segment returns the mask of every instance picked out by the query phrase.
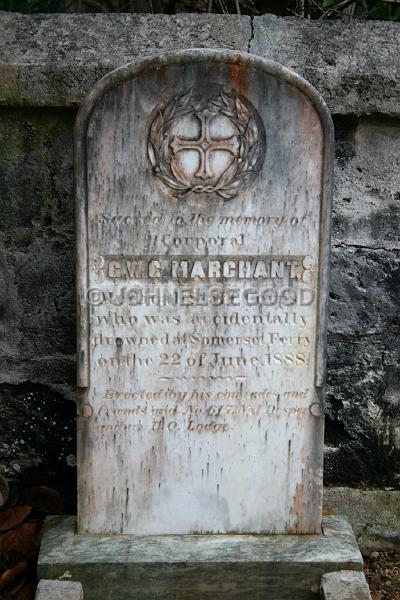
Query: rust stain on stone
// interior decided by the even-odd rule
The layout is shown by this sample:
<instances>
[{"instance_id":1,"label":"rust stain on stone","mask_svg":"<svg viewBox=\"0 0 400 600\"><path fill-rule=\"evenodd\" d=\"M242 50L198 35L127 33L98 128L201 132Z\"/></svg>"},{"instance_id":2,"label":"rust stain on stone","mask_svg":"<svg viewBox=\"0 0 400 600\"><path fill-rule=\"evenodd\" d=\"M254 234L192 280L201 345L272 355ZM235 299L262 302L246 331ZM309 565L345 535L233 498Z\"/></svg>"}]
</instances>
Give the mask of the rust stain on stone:
<instances>
[{"instance_id":1,"label":"rust stain on stone","mask_svg":"<svg viewBox=\"0 0 400 600\"><path fill-rule=\"evenodd\" d=\"M160 84L160 88L163 87L164 87L168 84L169 78L168 73L168 69L164 67L165 68L160 68L158 71L158 75Z\"/></svg>"},{"instance_id":2,"label":"rust stain on stone","mask_svg":"<svg viewBox=\"0 0 400 600\"><path fill-rule=\"evenodd\" d=\"M247 96L249 88L249 73L248 69L244 69L240 64L234 64L230 65L230 74L231 80L233 87L239 91L242 95Z\"/></svg>"},{"instance_id":3,"label":"rust stain on stone","mask_svg":"<svg viewBox=\"0 0 400 600\"><path fill-rule=\"evenodd\" d=\"M304 483L298 483L296 486L296 491L293 499L293 503L290 512L291 515L296 517L295 523L289 528L288 533L294 533L292 534L298 533L301 523L300 515L302 515L304 511Z\"/></svg>"}]
</instances>

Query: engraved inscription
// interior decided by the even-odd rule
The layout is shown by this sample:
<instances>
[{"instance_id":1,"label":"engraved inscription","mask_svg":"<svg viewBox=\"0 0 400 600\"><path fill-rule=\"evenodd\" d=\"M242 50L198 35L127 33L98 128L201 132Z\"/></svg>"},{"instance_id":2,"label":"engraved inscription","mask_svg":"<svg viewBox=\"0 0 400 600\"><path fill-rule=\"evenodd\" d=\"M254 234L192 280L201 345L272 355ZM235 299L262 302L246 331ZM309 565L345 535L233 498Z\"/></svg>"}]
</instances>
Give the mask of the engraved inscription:
<instances>
[{"instance_id":1,"label":"engraved inscription","mask_svg":"<svg viewBox=\"0 0 400 600\"><path fill-rule=\"evenodd\" d=\"M105 275L112 279L134 279L138 280L149 279L161 280L176 279L183 281L194 279L199 280L252 279L256 280L263 279L284 279L288 281L294 279L301 280L305 271L311 267L308 257L243 257L239 258L214 256L203 259L199 257L189 257L177 256L173 259L163 256L141 257L105 257L101 256L98 260L98 270L104 270Z\"/></svg>"},{"instance_id":2,"label":"engraved inscription","mask_svg":"<svg viewBox=\"0 0 400 600\"><path fill-rule=\"evenodd\" d=\"M134 214L113 214L105 212L98 216L97 224L101 229L105 226L113 228L126 227L156 227L163 223L169 223L178 229L189 225L194 228L207 227L213 225L223 226L228 229L234 226L252 226L268 228L273 231L285 227L301 227L307 224L310 220L311 214L308 212L299 216L293 215L270 215L266 214L254 215L243 215L227 214L217 216L213 215L206 215L199 213L193 213L187 218L182 215L172 214L165 211L160 211L160 207L157 205L158 211L143 212L139 211ZM156 231L150 230L151 235L157 235ZM139 202L140 198L135 200Z\"/></svg>"},{"instance_id":3,"label":"engraved inscription","mask_svg":"<svg viewBox=\"0 0 400 600\"><path fill-rule=\"evenodd\" d=\"M152 392L140 391L123 391L108 389L104 394L103 402L95 413L87 404L84 416L88 419L95 419L97 431L106 434L132 435L142 431L172 433L181 430L195 434L203 433L222 434L231 432L240 427L241 420L260 422L260 419L289 419L304 415L321 417L321 407L319 402L310 402L311 396L309 389L288 391L283 394L267 389L256 391L236 391L227 389L217 393L201 391L195 388L191 391L180 392L173 388L169 387ZM298 403L306 400L304 404Z\"/></svg>"}]
</instances>

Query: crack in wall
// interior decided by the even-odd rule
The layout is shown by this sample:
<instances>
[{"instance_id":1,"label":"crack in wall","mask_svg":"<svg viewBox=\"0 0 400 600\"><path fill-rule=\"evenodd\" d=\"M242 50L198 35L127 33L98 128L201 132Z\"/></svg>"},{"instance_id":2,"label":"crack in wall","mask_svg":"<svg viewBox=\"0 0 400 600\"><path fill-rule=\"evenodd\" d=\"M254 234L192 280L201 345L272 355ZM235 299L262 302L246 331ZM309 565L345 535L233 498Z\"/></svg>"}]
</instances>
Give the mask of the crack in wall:
<instances>
[{"instance_id":1,"label":"crack in wall","mask_svg":"<svg viewBox=\"0 0 400 600\"><path fill-rule=\"evenodd\" d=\"M392 248L386 248L382 246L369 246L360 244L343 242L344 241L337 243L332 243L332 247L337 248L346 247L358 249L369 250L381 250L387 252L398 252L400 251L400 247L393 246Z\"/></svg>"},{"instance_id":2,"label":"crack in wall","mask_svg":"<svg viewBox=\"0 0 400 600\"><path fill-rule=\"evenodd\" d=\"M247 53L251 53L251 46L255 35L254 22L254 16L250 16L250 24L251 34L248 42L247 49Z\"/></svg>"}]
</instances>

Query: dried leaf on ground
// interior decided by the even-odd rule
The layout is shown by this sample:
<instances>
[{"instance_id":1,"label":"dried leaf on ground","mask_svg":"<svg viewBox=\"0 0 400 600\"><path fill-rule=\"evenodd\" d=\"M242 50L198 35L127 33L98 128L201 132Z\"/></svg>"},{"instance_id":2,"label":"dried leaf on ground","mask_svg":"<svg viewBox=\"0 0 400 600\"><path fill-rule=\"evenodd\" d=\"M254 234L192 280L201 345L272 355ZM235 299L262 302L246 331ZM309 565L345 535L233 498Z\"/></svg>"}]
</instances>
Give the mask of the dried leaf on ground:
<instances>
[{"instance_id":1,"label":"dried leaf on ground","mask_svg":"<svg viewBox=\"0 0 400 600\"><path fill-rule=\"evenodd\" d=\"M371 589L372 600L400 600L400 551L388 550L363 549L363 553L365 564L364 570Z\"/></svg>"},{"instance_id":2,"label":"dried leaf on ground","mask_svg":"<svg viewBox=\"0 0 400 600\"><path fill-rule=\"evenodd\" d=\"M8 531L0 536L0 552L16 552L27 555L33 547L39 544L42 530L42 523L39 521L31 521L22 524L16 528Z\"/></svg>"},{"instance_id":3,"label":"dried leaf on ground","mask_svg":"<svg viewBox=\"0 0 400 600\"><path fill-rule=\"evenodd\" d=\"M16 600L32 600L34 599L35 589L35 584L31 581L29 581L22 587L18 594L16 598Z\"/></svg>"},{"instance_id":4,"label":"dried leaf on ground","mask_svg":"<svg viewBox=\"0 0 400 600\"><path fill-rule=\"evenodd\" d=\"M8 596L14 598L17 596L25 584L27 579L25 574L20 577L20 578L16 580L12 586L7 588L6 593L3 595Z\"/></svg>"},{"instance_id":5,"label":"dried leaf on ground","mask_svg":"<svg viewBox=\"0 0 400 600\"><path fill-rule=\"evenodd\" d=\"M26 504L27 504L44 513L51 515L63 514L63 501L61 495L55 490L46 486L39 486L29 489L26 493Z\"/></svg>"},{"instance_id":6,"label":"dried leaf on ground","mask_svg":"<svg viewBox=\"0 0 400 600\"><path fill-rule=\"evenodd\" d=\"M21 561L14 566L6 570L0 577L0 590L2 590L8 586L12 583L26 571L27 567L27 561Z\"/></svg>"},{"instance_id":7,"label":"dried leaf on ground","mask_svg":"<svg viewBox=\"0 0 400 600\"><path fill-rule=\"evenodd\" d=\"M24 521L27 516L31 513L32 507L24 505L20 506L13 507L4 511L0 512L0 532L9 530L17 526Z\"/></svg>"},{"instance_id":8,"label":"dried leaf on ground","mask_svg":"<svg viewBox=\"0 0 400 600\"><path fill-rule=\"evenodd\" d=\"M0 508L5 505L8 499L9 495L9 486L7 481L0 473Z\"/></svg>"}]
</instances>

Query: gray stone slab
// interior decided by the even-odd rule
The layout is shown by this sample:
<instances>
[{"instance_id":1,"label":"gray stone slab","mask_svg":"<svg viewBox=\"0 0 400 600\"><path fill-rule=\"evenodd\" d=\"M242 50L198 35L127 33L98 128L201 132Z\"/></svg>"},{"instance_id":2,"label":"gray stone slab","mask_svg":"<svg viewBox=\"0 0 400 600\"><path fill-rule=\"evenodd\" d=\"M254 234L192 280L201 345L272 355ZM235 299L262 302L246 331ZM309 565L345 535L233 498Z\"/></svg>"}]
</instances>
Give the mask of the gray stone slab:
<instances>
[{"instance_id":1,"label":"gray stone slab","mask_svg":"<svg viewBox=\"0 0 400 600\"><path fill-rule=\"evenodd\" d=\"M165 51L197 47L238 49L272 59L296 70L317 87L324 97L333 113L372 113L399 114L400 23L355 21L347 24L339 20L331 22L310 21L293 18L279 18L269 15L253 18L253 28L250 18L233 15L118 15L114 14L80 15L17 15L13 13L0 13L0 103L15 105L41 105L64 106L77 104L98 78L114 68L133 59Z\"/></svg>"},{"instance_id":2,"label":"gray stone slab","mask_svg":"<svg viewBox=\"0 0 400 600\"><path fill-rule=\"evenodd\" d=\"M123 64L158 53L187 48L206 47L247 51L251 33L250 18L225 15L156 15L134 14L106 15L101 14L83 15L23 15L12 13L0 13L0 104L19 105L69 106L78 104L99 78Z\"/></svg>"},{"instance_id":3,"label":"gray stone slab","mask_svg":"<svg viewBox=\"0 0 400 600\"><path fill-rule=\"evenodd\" d=\"M326 574L322 577L321 584L322 600L371 600L371 597L368 585L364 574L356 571L340 571Z\"/></svg>"},{"instance_id":4,"label":"gray stone slab","mask_svg":"<svg viewBox=\"0 0 400 600\"><path fill-rule=\"evenodd\" d=\"M277 61L293 69L313 84L323 96L332 113L369 114L376 112L399 115L400 81L400 54L398 50L400 43L400 23L393 23L356 20L346 24L341 21L311 21L294 18L278 18L270 15L254 18L254 35L250 45L250 52Z\"/></svg>"},{"instance_id":5,"label":"gray stone slab","mask_svg":"<svg viewBox=\"0 0 400 600\"><path fill-rule=\"evenodd\" d=\"M335 165L335 213L333 221L333 244L338 247L356 247L366 250L400 251L400 233L398 225L400 220L400 204L398 198L400 183L398 169L393 169L393 165L400 165L400 119L366 117L358 120L353 120L352 125L346 127L341 119L336 124L337 159Z\"/></svg>"},{"instance_id":6,"label":"gray stone slab","mask_svg":"<svg viewBox=\"0 0 400 600\"><path fill-rule=\"evenodd\" d=\"M324 488L324 509L346 518L351 524L360 547L371 547L381 549L387 549L399 547L400 541L399 523L400 519L400 491L368 490L360 490L339 487L337 488Z\"/></svg>"},{"instance_id":7,"label":"gray stone slab","mask_svg":"<svg viewBox=\"0 0 400 600\"><path fill-rule=\"evenodd\" d=\"M35 600L84 600L83 591L81 583L70 581L48 580L42 579L38 585Z\"/></svg>"},{"instance_id":8,"label":"gray stone slab","mask_svg":"<svg viewBox=\"0 0 400 600\"><path fill-rule=\"evenodd\" d=\"M210 598L222 600L242 599L309 600L319 598L320 579L324 573L349 569L362 571L362 559L350 526L340 517L326 517L323 522L323 535L278 535L274 536L248 535L121 536L75 535L76 522L74 517L51 517L47 519L38 564L38 575L43 578L59 578L68 573L72 580L82 582L86 600L114 600L118 596L128 600L135 598L191 599Z\"/></svg>"}]
</instances>

